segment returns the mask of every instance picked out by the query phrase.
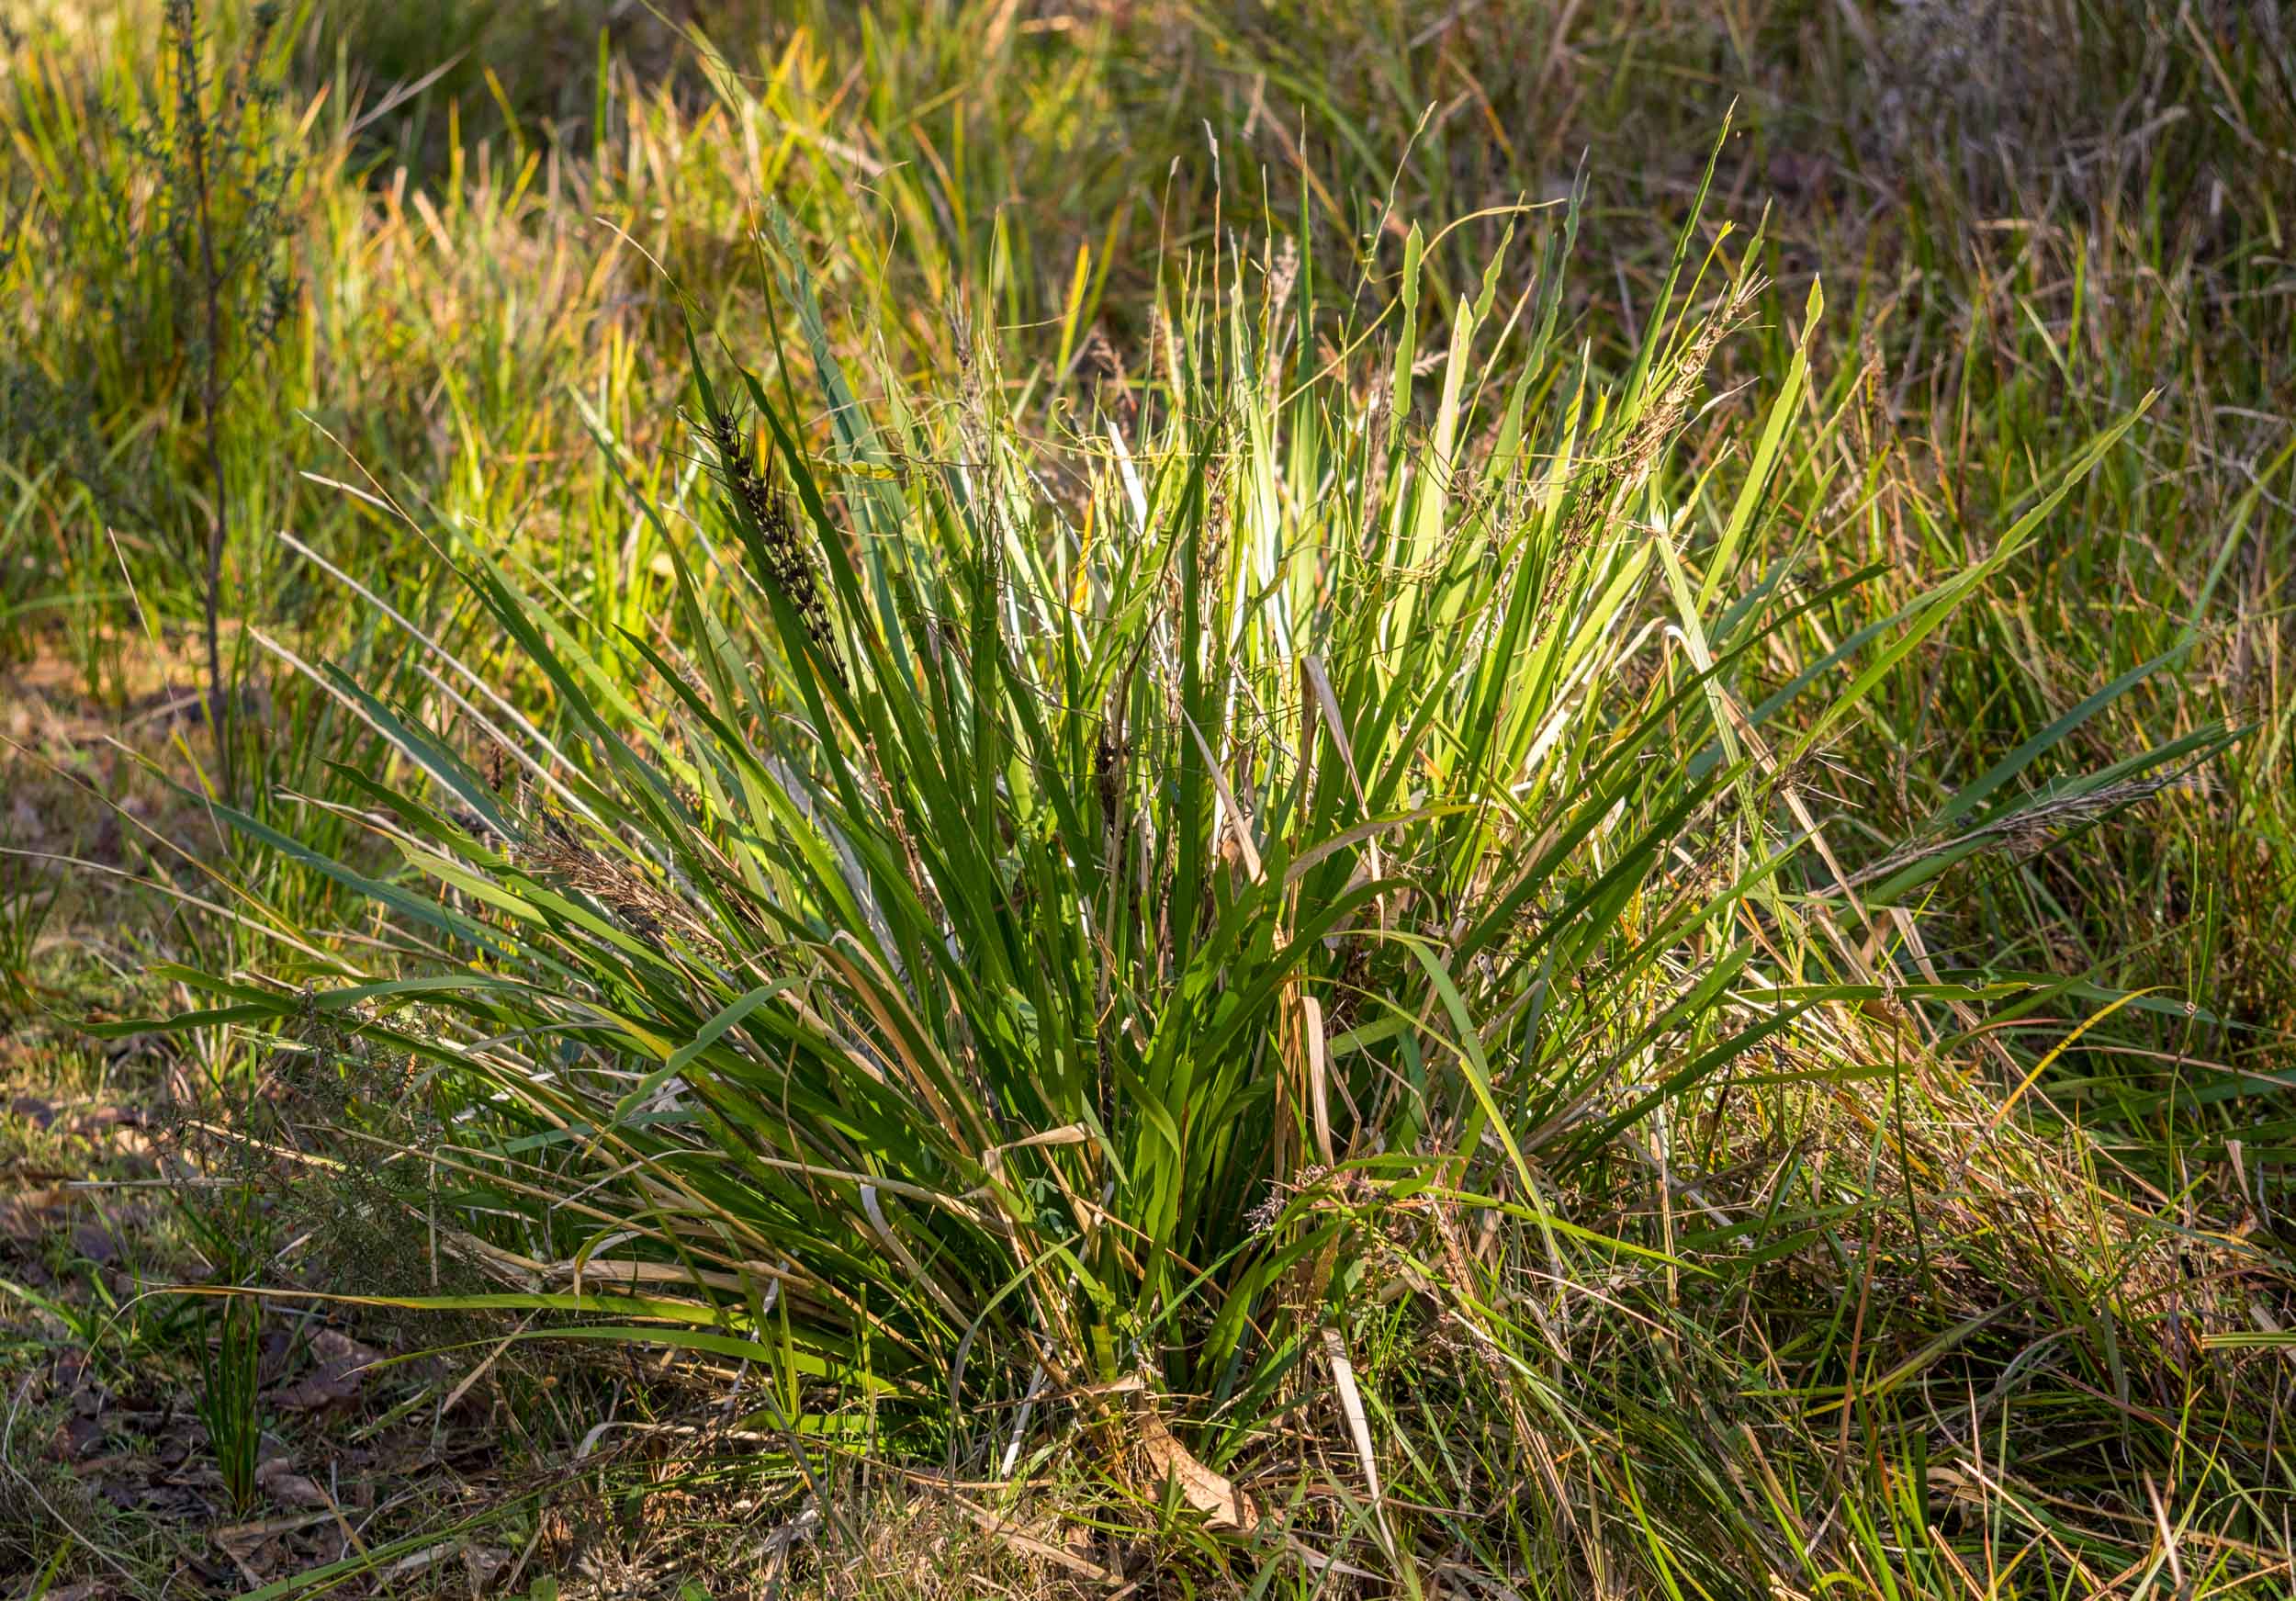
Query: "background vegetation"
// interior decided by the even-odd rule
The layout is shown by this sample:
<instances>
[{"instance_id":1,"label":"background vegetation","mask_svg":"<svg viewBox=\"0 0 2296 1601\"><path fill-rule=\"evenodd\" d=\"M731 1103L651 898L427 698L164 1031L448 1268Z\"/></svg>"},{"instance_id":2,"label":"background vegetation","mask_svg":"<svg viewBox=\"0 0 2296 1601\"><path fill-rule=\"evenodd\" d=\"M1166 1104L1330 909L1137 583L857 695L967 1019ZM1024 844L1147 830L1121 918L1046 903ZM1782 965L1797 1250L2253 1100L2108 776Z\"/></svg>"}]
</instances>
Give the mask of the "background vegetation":
<instances>
[{"instance_id":1,"label":"background vegetation","mask_svg":"<svg viewBox=\"0 0 2296 1601\"><path fill-rule=\"evenodd\" d=\"M6 674L0 1008L10 1022L0 1565L28 1595L355 1588L383 1593L2219 1595L2288 1584L2290 1035L2296 1020L2296 785L2290 772L2296 42L2276 6L2199 0L1380 5L89 6L12 14L0 66L0 671Z\"/></svg>"}]
</instances>

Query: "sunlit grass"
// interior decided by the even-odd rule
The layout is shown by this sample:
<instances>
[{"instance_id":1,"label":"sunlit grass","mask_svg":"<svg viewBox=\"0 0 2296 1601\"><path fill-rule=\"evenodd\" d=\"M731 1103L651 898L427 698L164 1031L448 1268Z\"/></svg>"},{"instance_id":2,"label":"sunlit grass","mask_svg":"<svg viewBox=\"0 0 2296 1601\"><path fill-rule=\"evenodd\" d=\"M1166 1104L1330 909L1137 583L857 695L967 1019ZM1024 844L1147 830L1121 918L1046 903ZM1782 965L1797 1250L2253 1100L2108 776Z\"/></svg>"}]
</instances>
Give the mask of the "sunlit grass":
<instances>
[{"instance_id":1,"label":"sunlit grass","mask_svg":"<svg viewBox=\"0 0 2296 1601\"><path fill-rule=\"evenodd\" d=\"M1882 6L1737 28L1724 15L1365 11L1301 30L1232 14L988 6L787 17L770 37L618 56L581 90L510 84L391 98L355 52L310 57L279 129L302 156L304 303L230 425L236 669L270 696L217 878L153 977L209 998L170 1026L219 1078L277 1069L354 1092L343 1127L425 1240L495 1283L506 1336L629 1343L734 1365L756 1472L836 1518L848 1476L887 1458L962 1482L1049 1483L1136 1526L1220 1530L1187 1560L1311 1590L1329 1559L1437 1594L1462 1564L1528 1592L2210 1593L2285 1564L2276 1435L2288 1276L2274 1236L2296 985L2286 577L2295 528L2282 213L2288 40L2150 6L2144 29L2074 5L2015 43L2086 86L2064 96L1997 49L1949 83ZM167 264L107 254L98 200L134 171L89 107L152 70L134 31L31 37L8 78L12 400L72 398L8 463L0 600L116 698L126 640L197 615L179 556L191 414L174 370L108 342L99 303L163 304ZM1977 136L1986 95L2020 131L2014 154ZM1941 28L2021 28L1979 7L1936 7Z\"/></svg>"}]
</instances>

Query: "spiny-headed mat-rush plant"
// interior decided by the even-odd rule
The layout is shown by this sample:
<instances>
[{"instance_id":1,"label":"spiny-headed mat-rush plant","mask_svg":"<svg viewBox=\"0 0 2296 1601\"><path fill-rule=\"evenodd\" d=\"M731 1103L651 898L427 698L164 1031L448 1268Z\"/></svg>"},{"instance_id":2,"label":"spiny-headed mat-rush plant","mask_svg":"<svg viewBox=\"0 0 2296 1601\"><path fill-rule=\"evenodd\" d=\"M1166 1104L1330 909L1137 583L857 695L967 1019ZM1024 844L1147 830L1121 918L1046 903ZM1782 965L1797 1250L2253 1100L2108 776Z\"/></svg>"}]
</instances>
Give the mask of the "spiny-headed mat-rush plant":
<instances>
[{"instance_id":1,"label":"spiny-headed mat-rush plant","mask_svg":"<svg viewBox=\"0 0 2296 1601\"><path fill-rule=\"evenodd\" d=\"M506 1287L485 1302L566 1314L516 1336L647 1342L751 1363L749 1425L795 1455L853 1447L1009 1471L1030 1415L1075 1416L1112 1478L1178 1492L1218 1525L1268 1516L1244 1471L1364 1309L1411 1288L1476 1340L1524 1433L1585 1444L1589 1399L1510 1350L1553 1340L1585 1304L1687 1273L1665 1223L1622 1224L1610 1199L1708 1158L1724 1101L1790 1146L1806 1086L1886 1073L1862 1008L1936 1049L1935 1009L1994 992L1905 971L1843 885L1802 773L1830 729L2025 542L2119 431L2095 441L1973 564L1819 648L1859 580L1809 589L1766 509L1787 425L1810 400L1800 359L1725 491L1669 471L1715 352L1753 287L1686 229L1638 355L1606 373L1556 343L1566 210L1529 290L1507 306L1499 261L1423 361L1414 231L1393 301L1369 328L1321 303L1311 260L1217 258L1160 310L1147 404L1109 407L1065 446L1026 436L982 355L947 405L857 400L783 232L778 282L799 337L771 386L694 348L693 426L713 490L699 505L637 505L676 549L677 606L647 633L590 634L505 556L457 535L457 555L504 641L499 656L456 658L425 638L437 700L392 707L340 673L319 673L381 740L373 771L343 765L344 797L400 855L398 872L327 859L243 814L236 825L374 897L399 936L329 953L307 930L280 977L177 975L222 999L174 1027L235 1026L291 1061L324 1013L323 1070L358 1074L377 1107L417 1091L448 1133L408 1159L441 1176L427 1236ZM1532 1455L1551 1505L1638 1492L1615 1449ZM1483 1243L1501 1227L1525 1267L1494 1290ZM828 409L813 431L787 370L804 365Z\"/></svg>"}]
</instances>

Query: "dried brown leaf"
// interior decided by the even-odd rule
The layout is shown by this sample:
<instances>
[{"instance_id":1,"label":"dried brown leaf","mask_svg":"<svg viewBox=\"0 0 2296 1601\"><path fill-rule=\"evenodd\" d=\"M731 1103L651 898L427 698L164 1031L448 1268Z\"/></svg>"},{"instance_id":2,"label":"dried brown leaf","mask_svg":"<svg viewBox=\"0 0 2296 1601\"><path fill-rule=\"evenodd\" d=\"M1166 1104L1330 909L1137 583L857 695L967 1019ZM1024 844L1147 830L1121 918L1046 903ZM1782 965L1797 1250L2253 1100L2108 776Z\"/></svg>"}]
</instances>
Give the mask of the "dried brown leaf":
<instances>
[{"instance_id":1,"label":"dried brown leaf","mask_svg":"<svg viewBox=\"0 0 2296 1601\"><path fill-rule=\"evenodd\" d=\"M1211 1528L1247 1531L1256 1527L1262 1515L1251 1496L1221 1474L1205 1465L1183 1446L1154 1409L1142 1402L1132 1408L1136 1445L1146 1466L1148 1482L1158 1484L1169 1483L1175 1485L1187 1504L1204 1516Z\"/></svg>"},{"instance_id":2,"label":"dried brown leaf","mask_svg":"<svg viewBox=\"0 0 2296 1601\"><path fill-rule=\"evenodd\" d=\"M256 1482L264 1491L283 1504L309 1509L332 1508L332 1499L316 1481L295 1471L290 1459L282 1457L268 1460L257 1470Z\"/></svg>"}]
</instances>

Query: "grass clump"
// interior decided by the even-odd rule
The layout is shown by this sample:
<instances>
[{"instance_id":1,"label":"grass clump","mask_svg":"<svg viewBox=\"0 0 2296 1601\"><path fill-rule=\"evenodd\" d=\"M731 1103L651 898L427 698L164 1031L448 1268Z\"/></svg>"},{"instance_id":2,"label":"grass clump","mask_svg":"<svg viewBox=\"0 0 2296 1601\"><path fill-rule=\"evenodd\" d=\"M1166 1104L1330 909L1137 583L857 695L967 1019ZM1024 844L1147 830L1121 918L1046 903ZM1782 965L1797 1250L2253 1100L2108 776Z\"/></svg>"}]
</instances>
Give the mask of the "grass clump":
<instances>
[{"instance_id":1,"label":"grass clump","mask_svg":"<svg viewBox=\"0 0 2296 1601\"><path fill-rule=\"evenodd\" d=\"M881 1454L994 1480L1058 1462L1061 1417L1108 1493L1245 1537L1255 1562L1430 1582L1435 1550L1460 1541L1497 1575L1727 1583L1734 1571L1885 1562L1884 1546L1941 1536L1892 1498L1902 1391L2011 1376L2032 1342L2086 1353L2099 1307L2134 1324L2105 1342L2113 1383L2167 1381L2236 1305L2182 1280L2161 1223L2092 1193L2043 1199L2092 1152L2076 1133L2047 1148L1979 1097L1974 1007L2062 995L2037 980L1938 973L1852 885L1904 882L1937 846L1832 839L1812 810L1808 759L2026 546L2134 421L2124 417L2056 468L1983 554L1821 646L1824 620L1874 604L1876 569L1838 577L1773 524L1782 428L1762 430L1734 497L1669 503L1674 461L1716 353L1760 291L1750 269L1684 232L1644 345L1610 371L1554 343L1570 209L1539 218L1546 267L1509 309L1498 261L1424 365L1412 247L1379 362L1328 362L1365 333L1303 256L1213 257L1165 303L1152 390L1060 443L1019 429L985 348L949 400L857 400L786 227L772 232L778 288L829 421L693 344L692 431L708 477L682 504L632 503L663 540L677 599L644 628L577 628L517 562L437 526L521 677L546 686L546 728L512 712L480 664L417 640L459 715L443 723L328 677L423 787L343 770L400 869L310 858L400 923L402 961L314 969L289 984L183 974L223 1004L188 1018L295 1035L313 1012L408 1068L450 1136L408 1157L452 1174L453 1251L540 1320L511 1336L636 1343L739 1361L738 1419L834 1526L826 1474ZM1782 1398L1869 1432L1867 1535L1814 1528L1771 1482L1851 1471L1807 1432L1761 1444ZM1954 813L2010 823L2036 806L2110 811L2140 776L2214 749L2208 734L1980 812L2054 739L2010 754ZM1345 1503L1304 1499L1284 1440L1331 1430ZM2222 1373L2183 1404L2236 1430L2243 1404ZM2174 1471L2174 1448L2149 1437L2100 1472ZM1827 1302L1849 1252L1863 1259L1855 1313ZM310 852L251 814L226 814L278 851ZM1401 1387L1366 1399L1356 1351ZM1668 1392L1708 1397L1694 1420L1666 1418ZM1770 414L1806 403L1798 361Z\"/></svg>"}]
</instances>

